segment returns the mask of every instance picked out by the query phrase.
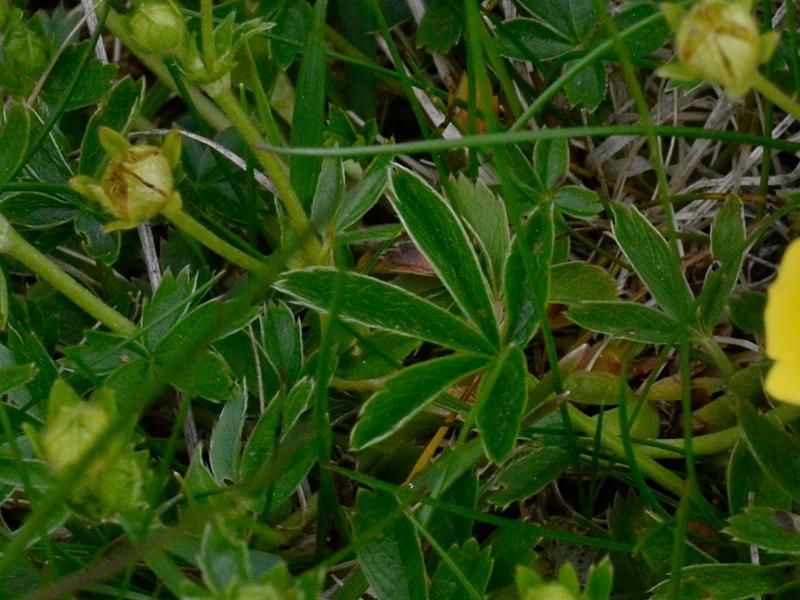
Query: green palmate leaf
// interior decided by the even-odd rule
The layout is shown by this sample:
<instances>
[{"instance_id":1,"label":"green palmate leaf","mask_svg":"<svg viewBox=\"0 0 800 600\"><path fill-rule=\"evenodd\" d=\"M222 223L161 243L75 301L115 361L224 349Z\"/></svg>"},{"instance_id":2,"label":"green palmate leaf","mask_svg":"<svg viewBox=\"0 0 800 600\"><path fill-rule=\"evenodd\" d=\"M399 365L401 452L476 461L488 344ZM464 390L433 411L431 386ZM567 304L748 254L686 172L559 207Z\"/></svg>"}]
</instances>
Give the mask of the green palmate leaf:
<instances>
[{"instance_id":1,"label":"green palmate leaf","mask_svg":"<svg viewBox=\"0 0 800 600\"><path fill-rule=\"evenodd\" d=\"M30 117L26 108L21 104L13 103L5 111L3 122L3 130L0 134L0 148L6 149L0 153L0 184L5 183L19 170L20 164L26 156L30 133Z\"/></svg>"},{"instance_id":2,"label":"green palmate leaf","mask_svg":"<svg viewBox=\"0 0 800 600\"><path fill-rule=\"evenodd\" d=\"M764 335L764 319L763 317L766 306L767 297L764 293L751 290L742 290L729 298L729 307L731 319L736 326L746 333L751 333L759 335Z\"/></svg>"},{"instance_id":3,"label":"green palmate leaf","mask_svg":"<svg viewBox=\"0 0 800 600\"><path fill-rule=\"evenodd\" d=\"M310 219L318 234L323 237L327 234L332 214L343 193L345 182L345 175L341 159L325 158L322 163L311 208Z\"/></svg>"},{"instance_id":4,"label":"green palmate leaf","mask_svg":"<svg viewBox=\"0 0 800 600\"><path fill-rule=\"evenodd\" d=\"M520 60L540 61L559 57L573 50L573 42L535 19L523 18L515 18L499 24L497 28L498 40L498 51L505 57Z\"/></svg>"},{"instance_id":5,"label":"green palmate leaf","mask_svg":"<svg viewBox=\"0 0 800 600\"><path fill-rule=\"evenodd\" d=\"M100 127L108 127L123 134L127 132L143 101L145 89L145 79L143 78L137 83L127 77L117 83L111 91L106 101L91 117L86 127L81 144L81 151L79 167L79 172L90 176L95 175L105 158L106 154L99 142L98 131Z\"/></svg>"},{"instance_id":6,"label":"green palmate leaf","mask_svg":"<svg viewBox=\"0 0 800 600\"><path fill-rule=\"evenodd\" d=\"M790 577L782 567L727 563L723 564L694 565L682 568L682 584L679 600L743 600L775 591L790 582ZM672 592L669 580L665 581L653 590L652 600L673 600L677 597Z\"/></svg>"},{"instance_id":7,"label":"green palmate leaf","mask_svg":"<svg viewBox=\"0 0 800 600\"><path fill-rule=\"evenodd\" d=\"M605 63L601 61L597 61L584 69L566 83L564 89L568 101L574 106L582 106L589 111L595 111L605 97L608 84ZM575 62L569 62L564 65L565 72L573 66Z\"/></svg>"},{"instance_id":8,"label":"green palmate leaf","mask_svg":"<svg viewBox=\"0 0 800 600\"><path fill-rule=\"evenodd\" d=\"M514 448L527 398L527 368L524 353L517 347L513 347L498 357L495 364L483 377L477 395L476 420L487 455L495 462L502 462Z\"/></svg>"},{"instance_id":9,"label":"green palmate leaf","mask_svg":"<svg viewBox=\"0 0 800 600\"><path fill-rule=\"evenodd\" d=\"M613 230L618 243L631 265L647 287L653 297L663 310L672 317L679 318L685 315L692 299L692 295L677 259L672 253L666 241L650 222L636 209L622 205L614 205L615 220Z\"/></svg>"},{"instance_id":10,"label":"green palmate leaf","mask_svg":"<svg viewBox=\"0 0 800 600\"><path fill-rule=\"evenodd\" d=\"M462 3L458 0L430 0L427 4L425 13L417 31L416 40L417 47L425 48L432 52L447 53L460 39L463 28L463 14Z\"/></svg>"},{"instance_id":11,"label":"green palmate leaf","mask_svg":"<svg viewBox=\"0 0 800 600\"><path fill-rule=\"evenodd\" d=\"M112 80L117 71L118 67L112 64L105 64L94 58L88 60L74 88L64 110L71 111L91 105L101 101L112 88ZM54 105L61 101L62 96L69 91L69 85L75 72L80 66L84 52L88 50L87 46L91 42L87 40L78 44L66 46L50 73L42 90L42 96L49 104Z\"/></svg>"},{"instance_id":12,"label":"green palmate leaf","mask_svg":"<svg viewBox=\"0 0 800 600\"><path fill-rule=\"evenodd\" d=\"M513 502L522 501L534 496L564 471L570 465L570 453L565 449L553 446L537 448L520 456L516 456L499 472L492 479L489 485L490 491L486 497L489 502L498 506L505 506Z\"/></svg>"},{"instance_id":13,"label":"green palmate leaf","mask_svg":"<svg viewBox=\"0 0 800 600\"><path fill-rule=\"evenodd\" d=\"M169 383L187 395L201 397L209 400L224 401L230 398L233 384L228 366L220 356L212 352L208 351L193 358L191 368L175 370L167 374L166 378Z\"/></svg>"},{"instance_id":14,"label":"green palmate leaf","mask_svg":"<svg viewBox=\"0 0 800 600\"><path fill-rule=\"evenodd\" d=\"M211 470L217 482L221 484L226 481L235 481L238 465L243 427L247 405L246 398L246 393L242 388L238 388L233 394L231 399L224 407L211 436L209 447L209 455Z\"/></svg>"},{"instance_id":15,"label":"green palmate leaf","mask_svg":"<svg viewBox=\"0 0 800 600\"><path fill-rule=\"evenodd\" d=\"M533 166L540 183L544 189L548 190L554 187L562 178L565 174L567 170L569 162L569 153L568 144L566 138L560 139L548 140L542 140L537 142L534 147L533 158Z\"/></svg>"},{"instance_id":16,"label":"green palmate leaf","mask_svg":"<svg viewBox=\"0 0 800 600\"><path fill-rule=\"evenodd\" d=\"M566 316L577 324L590 330L630 340L659 344L669 343L679 339L680 325L676 320L658 311L639 304L627 302L586 302L571 306Z\"/></svg>"},{"instance_id":17,"label":"green palmate leaf","mask_svg":"<svg viewBox=\"0 0 800 600\"><path fill-rule=\"evenodd\" d=\"M334 218L336 232L342 231L359 221L376 203L384 192L388 175L387 167L390 161L389 155L383 157L379 156L371 163L366 172L363 179L344 195L335 210Z\"/></svg>"},{"instance_id":18,"label":"green palmate leaf","mask_svg":"<svg viewBox=\"0 0 800 600\"><path fill-rule=\"evenodd\" d=\"M394 206L406 230L431 263L444 284L466 316L471 319L493 344L499 343L498 328L491 301L489 285L480 267L477 255L469 242L465 229L452 209L439 194L417 176L400 168L393 177Z\"/></svg>"},{"instance_id":19,"label":"green palmate leaf","mask_svg":"<svg viewBox=\"0 0 800 600\"><path fill-rule=\"evenodd\" d=\"M739 514L730 518L729 525L725 531L737 541L778 553L800 555L800 516L788 512L766 507L754 507L745 510L744 514Z\"/></svg>"},{"instance_id":20,"label":"green palmate leaf","mask_svg":"<svg viewBox=\"0 0 800 600\"><path fill-rule=\"evenodd\" d=\"M149 350L155 349L160 341L176 322L182 317L189 305L191 296L196 287L196 280L192 278L188 269L184 269L177 277L170 272L165 273L159 286L150 301L145 304L142 310L142 319L141 326L143 330L142 338Z\"/></svg>"},{"instance_id":21,"label":"green palmate leaf","mask_svg":"<svg viewBox=\"0 0 800 600\"><path fill-rule=\"evenodd\" d=\"M291 145L298 147L321 146L323 142L325 103L325 89L326 73L324 32L328 0L316 0L311 30L307 39L298 79L291 131ZM310 206L322 162L319 157L307 156L294 156L291 161L291 182L301 201L306 207Z\"/></svg>"},{"instance_id":22,"label":"green palmate leaf","mask_svg":"<svg viewBox=\"0 0 800 600\"><path fill-rule=\"evenodd\" d=\"M701 324L709 331L713 329L722 314L728 299L737 281L744 257L746 234L742 202L736 196L729 196L714 220L711 231L711 253L718 266L713 270L709 269L700 298L699 307Z\"/></svg>"},{"instance_id":23,"label":"green palmate leaf","mask_svg":"<svg viewBox=\"0 0 800 600\"><path fill-rule=\"evenodd\" d=\"M296 320L290 308L282 303L269 306L264 324L264 345L268 359L275 370L284 380L287 388L291 389L299 379L303 364L303 341L300 323Z\"/></svg>"},{"instance_id":24,"label":"green palmate leaf","mask_svg":"<svg viewBox=\"0 0 800 600\"><path fill-rule=\"evenodd\" d=\"M454 355L431 360L408 367L388 381L383 389L368 400L362 408L360 418L351 434L351 448L359 450L383 440L401 427L450 387L465 377L476 372L485 366L487 361L486 357Z\"/></svg>"},{"instance_id":25,"label":"green palmate leaf","mask_svg":"<svg viewBox=\"0 0 800 600\"><path fill-rule=\"evenodd\" d=\"M609 275L608 271L592 264L578 261L557 264L553 266L550 273L551 277L550 301L555 303L572 304L589 301L612 301L618 298L616 281Z\"/></svg>"},{"instance_id":26,"label":"green palmate leaf","mask_svg":"<svg viewBox=\"0 0 800 600\"><path fill-rule=\"evenodd\" d=\"M505 310L505 342L525 347L536 332L544 311L534 301L532 289L536 286L547 286L548 272L539 270L538 276L528 279L523 261L521 244L515 238L506 263L504 280L505 288L504 292Z\"/></svg>"},{"instance_id":27,"label":"green palmate leaf","mask_svg":"<svg viewBox=\"0 0 800 600\"><path fill-rule=\"evenodd\" d=\"M462 174L455 182L452 200L454 208L467 225L479 243L489 266L490 276L497 289L502 278L503 268L510 244L510 235L505 205L487 186L480 182L474 183Z\"/></svg>"},{"instance_id":28,"label":"green palmate leaf","mask_svg":"<svg viewBox=\"0 0 800 600\"><path fill-rule=\"evenodd\" d=\"M797 477L798 468L800 468L800 442L765 417L759 414L749 403L741 402L739 408L739 422L744 434L744 438L753 455L768 478L792 498L796 502L800 501L800 481Z\"/></svg>"},{"instance_id":29,"label":"green palmate leaf","mask_svg":"<svg viewBox=\"0 0 800 600\"><path fill-rule=\"evenodd\" d=\"M728 502L731 514L736 514L752 504L768 506L775 508L790 510L792 504L791 499L782 489L774 485L771 479L767 477L757 462L744 439L740 439L734 447L729 459L726 473Z\"/></svg>"},{"instance_id":30,"label":"green palmate leaf","mask_svg":"<svg viewBox=\"0 0 800 600\"><path fill-rule=\"evenodd\" d=\"M320 267L291 272L276 284L277 288L295 298L301 303L322 312L329 312L337 296L348 299L337 306L337 314L342 318L375 328L425 340L451 348L488 353L493 353L492 345L477 331L447 311L399 287L360 274L341 272L334 269Z\"/></svg>"},{"instance_id":31,"label":"green palmate leaf","mask_svg":"<svg viewBox=\"0 0 800 600\"><path fill-rule=\"evenodd\" d=\"M576 43L580 42L590 28L595 27L597 16L591 0L521 0L520 4L541 22L548 26L552 31Z\"/></svg>"},{"instance_id":32,"label":"green palmate leaf","mask_svg":"<svg viewBox=\"0 0 800 600\"><path fill-rule=\"evenodd\" d=\"M356 555L366 578L380 600L427 600L426 576L420 543L413 525L394 496L378 491L372 492L362 489L358 493L353 521Z\"/></svg>"},{"instance_id":33,"label":"green palmate leaf","mask_svg":"<svg viewBox=\"0 0 800 600\"><path fill-rule=\"evenodd\" d=\"M440 562L431 582L430 600L451 600L472 597L461 578L467 578L475 592L482 598L489 582L492 564L491 557L491 548L487 546L482 551L476 539L472 538L465 542L462 547L454 546L446 553L451 560L462 572L460 577L454 573L450 565L444 560Z\"/></svg>"}]
</instances>

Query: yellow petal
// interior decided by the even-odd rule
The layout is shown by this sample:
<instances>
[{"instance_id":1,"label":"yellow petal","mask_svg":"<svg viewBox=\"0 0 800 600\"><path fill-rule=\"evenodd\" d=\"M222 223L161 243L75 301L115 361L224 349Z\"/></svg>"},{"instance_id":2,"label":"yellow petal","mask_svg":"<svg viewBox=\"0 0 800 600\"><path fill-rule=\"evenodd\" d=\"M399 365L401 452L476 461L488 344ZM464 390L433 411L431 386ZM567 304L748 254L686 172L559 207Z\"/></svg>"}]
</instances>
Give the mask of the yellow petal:
<instances>
[{"instance_id":1,"label":"yellow petal","mask_svg":"<svg viewBox=\"0 0 800 600\"><path fill-rule=\"evenodd\" d=\"M795 240L787 247L778 272L778 277L768 290L768 299L765 312L766 350L768 356L774 359L789 361L799 368L796 372L796 376L800 382L800 240Z\"/></svg>"},{"instance_id":2,"label":"yellow petal","mask_svg":"<svg viewBox=\"0 0 800 600\"><path fill-rule=\"evenodd\" d=\"M800 405L800 362L794 361L778 361L773 365L768 374L765 381L765 388L768 394L777 399L786 402Z\"/></svg>"}]
</instances>

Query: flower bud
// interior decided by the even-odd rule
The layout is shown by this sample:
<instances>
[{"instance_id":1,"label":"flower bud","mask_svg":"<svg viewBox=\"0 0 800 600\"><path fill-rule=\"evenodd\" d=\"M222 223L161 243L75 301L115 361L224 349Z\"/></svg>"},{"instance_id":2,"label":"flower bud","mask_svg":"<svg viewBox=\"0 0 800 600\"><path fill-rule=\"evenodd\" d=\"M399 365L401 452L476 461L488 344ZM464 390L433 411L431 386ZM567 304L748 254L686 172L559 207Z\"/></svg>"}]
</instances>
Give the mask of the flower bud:
<instances>
[{"instance_id":1,"label":"flower bud","mask_svg":"<svg viewBox=\"0 0 800 600\"><path fill-rule=\"evenodd\" d=\"M82 458L85 451L91 447L108 426L116 412L114 407L106 396L100 401L83 401L64 380L59 379L54 383L50 393L47 420L39 441L43 456L55 473L59 474ZM107 448L103 454L109 453Z\"/></svg>"},{"instance_id":2,"label":"flower bud","mask_svg":"<svg viewBox=\"0 0 800 600\"><path fill-rule=\"evenodd\" d=\"M18 24L5 34L3 45L3 60L6 67L17 74L35 78L40 76L48 66L50 58L49 46L47 40L39 33L22 24Z\"/></svg>"},{"instance_id":3,"label":"flower bud","mask_svg":"<svg viewBox=\"0 0 800 600\"><path fill-rule=\"evenodd\" d=\"M148 52L163 57L181 53L187 37L187 33L183 16L177 6L171 1L152 0L144 2L131 16L128 23L135 42L143 49Z\"/></svg>"},{"instance_id":4,"label":"flower bud","mask_svg":"<svg viewBox=\"0 0 800 600\"><path fill-rule=\"evenodd\" d=\"M675 5L663 5L662 8L668 21L675 31L678 63L659 68L660 74L680 80L690 80L701 79L722 85L728 95L735 99L747 92L752 85L758 66L769 59L777 43L777 35L774 31L760 36L757 23L751 12L749 0L702 0L687 12Z\"/></svg>"},{"instance_id":5,"label":"flower bud","mask_svg":"<svg viewBox=\"0 0 800 600\"><path fill-rule=\"evenodd\" d=\"M130 145L122 135L108 128L101 128L99 132L100 142L111 157L99 182L85 176L74 177L70 182L72 188L100 204L106 212L115 217L117 221L107 226L107 230L135 228L143 220L153 218L168 206L180 206L180 196L176 190L172 171L180 158L180 136L174 131L167 135L163 146L141 145Z\"/></svg>"}]
</instances>

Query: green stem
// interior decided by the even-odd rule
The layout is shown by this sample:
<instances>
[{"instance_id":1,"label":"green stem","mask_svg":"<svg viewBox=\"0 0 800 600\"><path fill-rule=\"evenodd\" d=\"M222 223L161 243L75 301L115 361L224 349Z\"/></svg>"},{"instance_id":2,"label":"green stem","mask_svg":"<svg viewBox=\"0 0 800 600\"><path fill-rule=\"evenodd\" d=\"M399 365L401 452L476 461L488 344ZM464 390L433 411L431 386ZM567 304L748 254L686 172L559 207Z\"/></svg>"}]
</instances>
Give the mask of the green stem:
<instances>
[{"instance_id":1,"label":"green stem","mask_svg":"<svg viewBox=\"0 0 800 600\"><path fill-rule=\"evenodd\" d=\"M166 209L161 214L166 218L177 228L201 243L209 249L230 262L258 276L265 277L273 275L272 270L263 262L241 251L219 237L193 218L182 209Z\"/></svg>"},{"instance_id":2,"label":"green stem","mask_svg":"<svg viewBox=\"0 0 800 600\"><path fill-rule=\"evenodd\" d=\"M740 438L742 431L738 425L721 431L694 437L692 442L694 455L710 455L725 451L733 447ZM674 439L663 439L657 440L659 446L640 445L637 451L653 459L673 459L679 457L684 451L684 441L682 437ZM768 417L782 424L786 424L800 418L800 407L788 404L782 404L767 413Z\"/></svg>"},{"instance_id":3,"label":"green stem","mask_svg":"<svg viewBox=\"0 0 800 600\"><path fill-rule=\"evenodd\" d=\"M107 28L154 74L175 93L179 91L164 62L161 58L146 52L135 43L123 17L111 8L106 22ZM222 131L230 127L230 123L223 113L195 86L187 85L188 92L198 111L215 131Z\"/></svg>"},{"instance_id":4,"label":"green stem","mask_svg":"<svg viewBox=\"0 0 800 600\"><path fill-rule=\"evenodd\" d=\"M652 458L644 454L641 449L637 449L635 458L641 472L667 489L680 496L683 489L683 480L668 469L660 465ZM595 421L571 404L567 403L567 410L573 424L587 435L595 436L597 425ZM602 445L616 455L623 458L627 455L621 438L615 434L603 432L601 440Z\"/></svg>"},{"instance_id":5,"label":"green stem","mask_svg":"<svg viewBox=\"0 0 800 600\"><path fill-rule=\"evenodd\" d=\"M216 53L214 35L213 10L213 0L201 0L200 6L201 14L201 42L206 71L210 73L214 70L216 61Z\"/></svg>"},{"instance_id":6,"label":"green stem","mask_svg":"<svg viewBox=\"0 0 800 600\"><path fill-rule=\"evenodd\" d=\"M136 325L79 284L48 258L18 234L4 218L0 216L0 229L2 229L0 248L5 253L12 256L39 276L85 311L116 333L131 337L136 333L137 329Z\"/></svg>"},{"instance_id":7,"label":"green stem","mask_svg":"<svg viewBox=\"0 0 800 600\"><path fill-rule=\"evenodd\" d=\"M735 367L726 354L721 348L717 340L710 336L706 336L700 340L699 344L709 355L717 367L726 379L730 379L736 371Z\"/></svg>"},{"instance_id":8,"label":"green stem","mask_svg":"<svg viewBox=\"0 0 800 600\"><path fill-rule=\"evenodd\" d=\"M272 154L258 148L265 142L262 137L229 88L225 88L213 97L215 101L254 152L257 159L271 181L274 185L291 221L295 226L298 237L305 240L307 258L313 259L319 256L320 246L316 236L312 234L311 224L300 201L291 184L283 164Z\"/></svg>"},{"instance_id":9,"label":"green stem","mask_svg":"<svg viewBox=\"0 0 800 600\"><path fill-rule=\"evenodd\" d=\"M800 104L794 100L757 71L753 77L753 88L760 92L766 98L789 114L800 122Z\"/></svg>"}]
</instances>

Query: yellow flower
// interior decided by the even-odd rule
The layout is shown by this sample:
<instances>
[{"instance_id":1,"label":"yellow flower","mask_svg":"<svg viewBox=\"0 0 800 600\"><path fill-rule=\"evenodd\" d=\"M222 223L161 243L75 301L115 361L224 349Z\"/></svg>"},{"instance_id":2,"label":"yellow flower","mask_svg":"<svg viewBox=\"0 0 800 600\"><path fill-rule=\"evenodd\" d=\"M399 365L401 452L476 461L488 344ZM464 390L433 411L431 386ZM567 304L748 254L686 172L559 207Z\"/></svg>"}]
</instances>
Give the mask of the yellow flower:
<instances>
[{"instance_id":1,"label":"yellow flower","mask_svg":"<svg viewBox=\"0 0 800 600\"><path fill-rule=\"evenodd\" d=\"M166 208L180 208L181 198L175 187L172 171L180 160L180 136L174 129L166 136L162 147L147 145L131 145L121 134L102 126L99 131L99 141L109 155L108 163L99 181L87 176L80 175L71 179L69 183L74 190L94 201L116 220L105 227L106 231L134 228L144 220L153 218Z\"/></svg>"},{"instance_id":2,"label":"yellow flower","mask_svg":"<svg viewBox=\"0 0 800 600\"><path fill-rule=\"evenodd\" d=\"M777 45L778 35L773 31L760 36L757 23L751 12L751 0L701 0L686 13L681 6L673 4L662 4L662 10L667 20L675 31L678 62L663 66L657 71L660 75L682 81L705 80L722 85L729 96L734 99L741 97L751 88L759 65L767 61Z\"/></svg>"},{"instance_id":3,"label":"yellow flower","mask_svg":"<svg viewBox=\"0 0 800 600\"><path fill-rule=\"evenodd\" d=\"M800 239L792 242L785 251L777 278L768 291L768 299L765 314L766 342L766 354L775 361L765 381L765 389L772 396L780 400L795 404L800 404L800 310Z\"/></svg>"}]
</instances>

